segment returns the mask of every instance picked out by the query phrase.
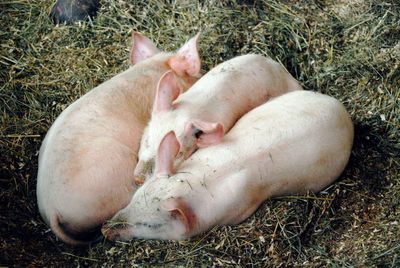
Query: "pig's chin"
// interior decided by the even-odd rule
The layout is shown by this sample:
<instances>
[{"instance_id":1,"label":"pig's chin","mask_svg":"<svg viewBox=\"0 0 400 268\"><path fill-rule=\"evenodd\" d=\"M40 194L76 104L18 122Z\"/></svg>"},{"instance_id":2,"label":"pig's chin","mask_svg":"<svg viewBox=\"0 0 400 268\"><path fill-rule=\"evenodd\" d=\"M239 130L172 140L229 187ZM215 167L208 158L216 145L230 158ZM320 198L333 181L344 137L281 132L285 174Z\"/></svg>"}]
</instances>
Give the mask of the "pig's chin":
<instances>
[{"instance_id":1,"label":"pig's chin","mask_svg":"<svg viewBox=\"0 0 400 268\"><path fill-rule=\"evenodd\" d=\"M186 231L184 226L178 221L173 221L168 224L163 225L157 224L150 224L141 222L120 228L113 227L106 225L103 226L102 231L103 234L106 239L114 241L129 241L134 238L147 239L174 240L182 240L186 238Z\"/></svg>"},{"instance_id":2,"label":"pig's chin","mask_svg":"<svg viewBox=\"0 0 400 268\"><path fill-rule=\"evenodd\" d=\"M186 238L185 233L185 227L181 223L176 221L173 221L168 223L162 224L149 223L145 224L141 223L135 225L144 227L134 228L133 233L133 237L137 238L146 239L170 240L182 240Z\"/></svg>"}]
</instances>

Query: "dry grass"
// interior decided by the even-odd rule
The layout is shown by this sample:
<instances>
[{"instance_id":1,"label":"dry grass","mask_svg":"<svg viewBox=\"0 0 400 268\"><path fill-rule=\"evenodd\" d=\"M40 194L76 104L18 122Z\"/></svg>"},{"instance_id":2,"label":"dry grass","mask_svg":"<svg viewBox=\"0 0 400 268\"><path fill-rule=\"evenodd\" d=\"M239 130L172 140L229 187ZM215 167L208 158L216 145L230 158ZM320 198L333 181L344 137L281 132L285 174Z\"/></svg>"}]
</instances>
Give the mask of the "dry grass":
<instances>
[{"instance_id":1,"label":"dry grass","mask_svg":"<svg viewBox=\"0 0 400 268\"><path fill-rule=\"evenodd\" d=\"M203 1L145 1L103 1L101 12L94 22L66 26L54 27L48 17L52 1L6 0L0 2L1 26L0 67L0 185L0 265L39 266L134 266L143 264L169 266L224 266L228 265L281 267L294 266L351 267L358 266L381 267L400 267L400 261L400 67L400 8L397 1L360 0L356 1ZM356 137L349 165L338 181L320 194L307 196L278 198L268 201L244 223L237 226L216 228L188 241L172 242L135 240L128 244L105 242L86 248L72 248L56 240L38 214L35 194L38 148L47 130L56 117L67 105L92 88L126 68L129 49L129 34L133 29L142 32L164 48L171 51L200 30L204 32L200 47L205 70L235 55L252 52L268 55L282 62L288 69L308 90L319 91L336 97L344 103L353 117L356 128Z\"/></svg>"}]
</instances>

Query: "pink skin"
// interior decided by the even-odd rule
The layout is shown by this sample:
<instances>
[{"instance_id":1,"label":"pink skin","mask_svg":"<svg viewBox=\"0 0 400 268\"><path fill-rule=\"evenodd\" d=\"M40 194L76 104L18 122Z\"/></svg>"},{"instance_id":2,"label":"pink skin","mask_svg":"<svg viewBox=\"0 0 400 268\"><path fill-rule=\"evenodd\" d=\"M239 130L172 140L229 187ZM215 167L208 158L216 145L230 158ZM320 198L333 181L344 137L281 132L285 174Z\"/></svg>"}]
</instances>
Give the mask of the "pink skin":
<instances>
[{"instance_id":1,"label":"pink skin","mask_svg":"<svg viewBox=\"0 0 400 268\"><path fill-rule=\"evenodd\" d=\"M95 230L99 231L101 224L112 217L117 211L127 205L136 188L133 182L133 174L137 161L137 154L143 130L149 119L158 81L165 72L172 71L180 91L184 91L200 77L200 59L197 49L198 35L191 39L176 54L160 52L148 38L137 33L132 33L133 44L130 55L130 59L133 66L90 91L64 110L52 125L45 138L40 149L37 188L37 195L39 210L46 223L50 225L54 233L65 242L72 244L86 244L94 239Z\"/></svg>"},{"instance_id":2,"label":"pink skin","mask_svg":"<svg viewBox=\"0 0 400 268\"><path fill-rule=\"evenodd\" d=\"M129 240L135 237L150 239L170 239L174 240L185 239L209 230L215 226L237 224L249 217L258 207L263 202L270 197L319 191L330 185L341 173L349 160L353 139L353 124L343 105L335 99L322 94L308 91L294 91L275 98L244 115L226 135L223 141L217 145L199 150L181 164L177 170L173 170L173 162L181 147L174 132L167 133L162 140L157 153L155 174L144 183L133 196L129 205L117 213L102 229L104 236L112 240Z\"/></svg>"},{"instance_id":3,"label":"pink skin","mask_svg":"<svg viewBox=\"0 0 400 268\"><path fill-rule=\"evenodd\" d=\"M180 145L180 150L174 164L175 168L184 160L188 158L196 149L206 147L220 143L224 135L242 115L272 98L290 91L303 89L300 85L279 63L259 55L251 54L237 57L220 64L214 68L193 85L190 90L181 95L173 73L168 72L160 79L157 90L151 119L144 132L139 151L139 163L135 170L135 175L142 183L146 177L151 176L154 169L154 161L158 145L163 137L170 131L174 131Z\"/></svg>"}]
</instances>

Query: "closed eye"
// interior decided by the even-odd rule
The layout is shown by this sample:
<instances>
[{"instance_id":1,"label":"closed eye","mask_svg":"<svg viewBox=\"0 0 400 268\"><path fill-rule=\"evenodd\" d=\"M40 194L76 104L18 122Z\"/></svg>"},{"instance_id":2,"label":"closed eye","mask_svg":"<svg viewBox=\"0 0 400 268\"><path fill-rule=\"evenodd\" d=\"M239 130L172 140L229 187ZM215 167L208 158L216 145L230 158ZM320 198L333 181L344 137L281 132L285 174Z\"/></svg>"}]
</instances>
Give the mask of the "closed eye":
<instances>
[{"instance_id":1,"label":"closed eye","mask_svg":"<svg viewBox=\"0 0 400 268\"><path fill-rule=\"evenodd\" d=\"M154 230L160 229L160 228L164 226L164 224L158 223L141 222L137 222L133 225L136 227L143 227L148 228Z\"/></svg>"}]
</instances>

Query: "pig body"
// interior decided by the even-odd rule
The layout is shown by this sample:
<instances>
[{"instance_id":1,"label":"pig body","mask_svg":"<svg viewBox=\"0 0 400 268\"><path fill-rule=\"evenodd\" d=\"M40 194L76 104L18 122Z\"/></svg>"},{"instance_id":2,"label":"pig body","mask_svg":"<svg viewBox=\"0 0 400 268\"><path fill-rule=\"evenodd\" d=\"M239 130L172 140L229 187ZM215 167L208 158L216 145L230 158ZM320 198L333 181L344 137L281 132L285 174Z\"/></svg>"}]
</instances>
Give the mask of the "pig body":
<instances>
[{"instance_id":1,"label":"pig body","mask_svg":"<svg viewBox=\"0 0 400 268\"><path fill-rule=\"evenodd\" d=\"M131 53L131 61L134 65L90 91L65 109L50 128L40 148L37 184L37 197L39 210L45 222L49 224L55 234L64 241L71 244L84 244L90 242L100 234L100 227L103 222L127 205L135 189L133 182L133 172L136 165L138 147L143 130L149 120L157 84L162 74L171 69L170 64L181 60L183 56L193 61L197 60L197 67L190 63L183 67L187 71L176 69L183 74L177 78L183 90L194 82L200 71L200 63L197 52L197 36L184 45L176 54L160 52L146 37L134 32L133 37L134 44Z\"/></svg>"},{"instance_id":2,"label":"pig body","mask_svg":"<svg viewBox=\"0 0 400 268\"><path fill-rule=\"evenodd\" d=\"M230 129L239 118L253 108L265 102L270 98L283 94L289 91L302 89L299 83L277 62L259 55L251 54L237 57L220 64L211 70L199 80L185 93L180 95L173 101L178 94L172 79L166 74L159 83L151 120L144 132L139 151L139 161L134 175L143 178L150 176L154 168L154 160L157 153L157 149L163 137L172 129L176 134L180 148L175 166L188 157L198 148L205 147L220 142L224 133Z\"/></svg>"},{"instance_id":3,"label":"pig body","mask_svg":"<svg viewBox=\"0 0 400 268\"><path fill-rule=\"evenodd\" d=\"M173 161L174 153L165 153L171 146L171 139L177 139L169 133L160 145L157 163L162 171L162 175L150 177L134 195L129 205L115 215L109 223L103 226L103 234L108 238L114 240L128 240L134 237L154 239L184 239L203 232L217 225L237 224L249 217L263 201L270 197L319 191L329 185L341 174L349 159L353 138L353 126L350 118L343 105L333 98L322 94L305 91L295 91L275 98L244 115L235 125L220 144L197 151L190 158L183 162L175 174L169 165L162 164Z\"/></svg>"}]
</instances>

